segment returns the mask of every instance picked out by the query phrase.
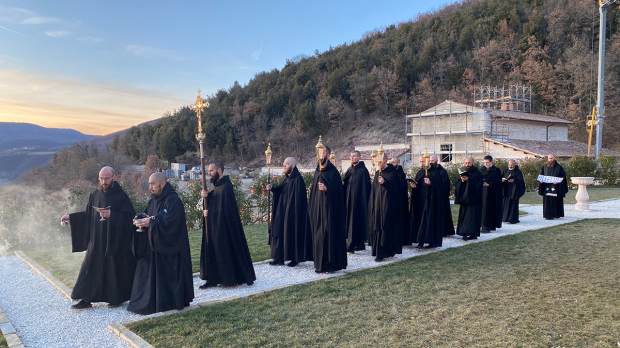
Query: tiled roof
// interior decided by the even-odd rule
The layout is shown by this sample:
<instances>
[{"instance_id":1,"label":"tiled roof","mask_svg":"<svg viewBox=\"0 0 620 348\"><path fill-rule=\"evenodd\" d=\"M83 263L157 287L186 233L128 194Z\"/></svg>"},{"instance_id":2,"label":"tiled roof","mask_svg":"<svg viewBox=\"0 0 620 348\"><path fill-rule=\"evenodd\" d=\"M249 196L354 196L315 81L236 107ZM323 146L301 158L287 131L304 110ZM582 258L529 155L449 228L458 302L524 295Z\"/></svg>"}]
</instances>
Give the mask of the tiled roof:
<instances>
[{"instance_id":1,"label":"tiled roof","mask_svg":"<svg viewBox=\"0 0 620 348\"><path fill-rule=\"evenodd\" d=\"M551 153L552 153L559 157L583 156L587 155L587 144L573 141L545 141L523 140L510 139L508 140L503 140L491 138L485 138L485 140L496 144L513 148L517 150L530 153L539 157L543 157ZM603 148L601 152L602 156L620 156L618 152L609 149Z\"/></svg>"}]
</instances>

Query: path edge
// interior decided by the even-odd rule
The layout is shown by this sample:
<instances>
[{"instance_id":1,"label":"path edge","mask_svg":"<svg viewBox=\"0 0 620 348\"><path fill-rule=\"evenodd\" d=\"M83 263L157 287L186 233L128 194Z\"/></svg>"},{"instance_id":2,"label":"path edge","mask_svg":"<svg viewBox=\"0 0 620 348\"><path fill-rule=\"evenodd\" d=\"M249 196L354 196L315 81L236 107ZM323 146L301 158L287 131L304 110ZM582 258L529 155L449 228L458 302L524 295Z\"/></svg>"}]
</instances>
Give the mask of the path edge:
<instances>
[{"instance_id":1,"label":"path edge","mask_svg":"<svg viewBox=\"0 0 620 348\"><path fill-rule=\"evenodd\" d=\"M4 338L9 348L25 348L25 347L15 328L9 320L8 317L0 307L0 335L4 336Z\"/></svg>"}]
</instances>

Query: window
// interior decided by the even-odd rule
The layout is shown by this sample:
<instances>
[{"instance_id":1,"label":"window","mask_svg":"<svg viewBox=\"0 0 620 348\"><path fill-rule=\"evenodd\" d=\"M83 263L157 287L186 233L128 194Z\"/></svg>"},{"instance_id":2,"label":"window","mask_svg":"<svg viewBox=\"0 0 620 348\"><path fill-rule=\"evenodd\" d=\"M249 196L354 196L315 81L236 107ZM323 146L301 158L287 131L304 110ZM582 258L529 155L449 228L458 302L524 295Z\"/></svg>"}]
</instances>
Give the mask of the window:
<instances>
[{"instance_id":1,"label":"window","mask_svg":"<svg viewBox=\"0 0 620 348\"><path fill-rule=\"evenodd\" d=\"M443 162L451 162L452 160L452 155L453 145L451 144L440 144L440 161Z\"/></svg>"}]
</instances>

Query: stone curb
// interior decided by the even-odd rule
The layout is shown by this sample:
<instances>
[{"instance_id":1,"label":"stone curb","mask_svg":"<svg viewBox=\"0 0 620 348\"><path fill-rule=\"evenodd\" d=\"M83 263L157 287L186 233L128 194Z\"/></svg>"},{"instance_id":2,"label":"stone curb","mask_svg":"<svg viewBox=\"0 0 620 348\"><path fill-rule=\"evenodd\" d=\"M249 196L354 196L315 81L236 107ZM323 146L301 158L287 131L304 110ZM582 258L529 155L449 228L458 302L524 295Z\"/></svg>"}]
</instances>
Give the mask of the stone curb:
<instances>
[{"instance_id":1,"label":"stone curb","mask_svg":"<svg viewBox=\"0 0 620 348\"><path fill-rule=\"evenodd\" d=\"M23 348L25 347L22 342L15 329L8 319L8 318L0 307L0 329L1 333L4 337L9 348Z\"/></svg>"},{"instance_id":2,"label":"stone curb","mask_svg":"<svg viewBox=\"0 0 620 348\"><path fill-rule=\"evenodd\" d=\"M65 297L71 301L71 289L61 282L48 271L43 267L33 260L27 256L21 251L16 251L15 254L19 259L27 265L34 271L42 276L46 280L55 288Z\"/></svg>"},{"instance_id":3,"label":"stone curb","mask_svg":"<svg viewBox=\"0 0 620 348\"><path fill-rule=\"evenodd\" d=\"M132 348L151 348L154 347L147 342L138 335L131 331L122 324L118 323L114 323L107 326L110 331L111 331Z\"/></svg>"}]
</instances>

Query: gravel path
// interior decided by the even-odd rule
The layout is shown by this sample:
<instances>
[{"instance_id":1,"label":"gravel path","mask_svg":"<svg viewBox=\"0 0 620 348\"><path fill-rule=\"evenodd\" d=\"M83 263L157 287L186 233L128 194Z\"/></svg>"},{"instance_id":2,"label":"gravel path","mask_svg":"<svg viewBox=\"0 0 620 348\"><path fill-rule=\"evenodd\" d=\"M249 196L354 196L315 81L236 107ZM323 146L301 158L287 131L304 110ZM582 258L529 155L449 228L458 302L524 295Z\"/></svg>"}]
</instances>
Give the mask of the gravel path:
<instances>
[{"instance_id":1,"label":"gravel path","mask_svg":"<svg viewBox=\"0 0 620 348\"><path fill-rule=\"evenodd\" d=\"M125 347L124 343L107 329L108 324L121 322L126 323L146 318L126 312L125 307L111 309L103 305L96 305L92 310L76 311L69 308L71 303L42 278L32 273L30 269L15 257L0 257L0 305L15 328L26 347ZM196 298L192 305L201 304L246 296L285 287L337 276L363 269L378 267L393 262L471 243L478 243L508 235L567 223L586 218L617 218L620 210L620 199L591 204L592 212L577 212L572 205L566 205L566 218L549 221L542 219L542 205L522 205L521 209L529 213L521 218L521 224L506 225L496 232L482 235L477 241L465 242L456 237L444 239L442 248L422 251L408 247L403 250L403 254L380 263L374 262L369 250L348 256L349 266L347 270L331 274L315 274L312 262L305 262L294 268L283 266L271 266L265 263L255 264L257 280L253 286L245 286L200 290L196 287L202 283L198 278L194 279Z\"/></svg>"}]
</instances>

